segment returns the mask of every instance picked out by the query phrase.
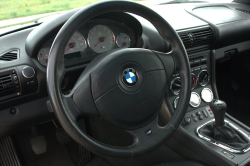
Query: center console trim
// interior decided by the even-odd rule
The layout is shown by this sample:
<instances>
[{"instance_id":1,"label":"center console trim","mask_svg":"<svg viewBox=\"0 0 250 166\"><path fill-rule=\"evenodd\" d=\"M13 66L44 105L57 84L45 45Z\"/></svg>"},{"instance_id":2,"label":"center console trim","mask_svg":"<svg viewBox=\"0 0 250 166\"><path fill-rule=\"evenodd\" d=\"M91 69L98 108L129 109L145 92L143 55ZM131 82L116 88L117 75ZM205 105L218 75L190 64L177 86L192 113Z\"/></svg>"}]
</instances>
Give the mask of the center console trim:
<instances>
[{"instance_id":1,"label":"center console trim","mask_svg":"<svg viewBox=\"0 0 250 166\"><path fill-rule=\"evenodd\" d=\"M198 126L196 130L196 135L197 133L198 137L208 142L225 150L232 152L232 153L241 154L248 152L250 150L250 146L249 146L244 149L240 150L234 149L219 142L213 141L211 138L204 136L199 132L201 128L210 123L216 122L215 121L215 119L213 119L207 122L202 125ZM247 138L248 138L250 142L250 136L237 127L233 124L227 120L225 120L225 123L229 126L236 130L242 134Z\"/></svg>"}]
</instances>

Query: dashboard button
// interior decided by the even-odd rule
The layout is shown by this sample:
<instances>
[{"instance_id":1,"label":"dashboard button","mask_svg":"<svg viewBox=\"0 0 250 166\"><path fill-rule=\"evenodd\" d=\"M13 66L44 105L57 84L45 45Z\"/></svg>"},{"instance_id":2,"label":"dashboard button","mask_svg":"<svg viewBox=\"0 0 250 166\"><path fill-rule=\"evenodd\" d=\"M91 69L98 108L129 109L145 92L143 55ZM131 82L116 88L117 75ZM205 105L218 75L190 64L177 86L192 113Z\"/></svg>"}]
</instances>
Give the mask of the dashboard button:
<instances>
[{"instance_id":1,"label":"dashboard button","mask_svg":"<svg viewBox=\"0 0 250 166\"><path fill-rule=\"evenodd\" d=\"M196 113L199 117L201 114L201 112L199 111Z\"/></svg>"},{"instance_id":2,"label":"dashboard button","mask_svg":"<svg viewBox=\"0 0 250 166\"><path fill-rule=\"evenodd\" d=\"M185 117L185 122L188 124L192 123L191 122L191 118L189 117Z\"/></svg>"},{"instance_id":3,"label":"dashboard button","mask_svg":"<svg viewBox=\"0 0 250 166\"><path fill-rule=\"evenodd\" d=\"M202 111L204 116L206 117L204 118L208 118L208 115L205 109Z\"/></svg>"},{"instance_id":4,"label":"dashboard button","mask_svg":"<svg viewBox=\"0 0 250 166\"><path fill-rule=\"evenodd\" d=\"M200 120L203 120L204 118L201 114L199 117Z\"/></svg>"},{"instance_id":5,"label":"dashboard button","mask_svg":"<svg viewBox=\"0 0 250 166\"><path fill-rule=\"evenodd\" d=\"M197 117L193 117L194 122L197 122L198 120L198 118Z\"/></svg>"}]
</instances>

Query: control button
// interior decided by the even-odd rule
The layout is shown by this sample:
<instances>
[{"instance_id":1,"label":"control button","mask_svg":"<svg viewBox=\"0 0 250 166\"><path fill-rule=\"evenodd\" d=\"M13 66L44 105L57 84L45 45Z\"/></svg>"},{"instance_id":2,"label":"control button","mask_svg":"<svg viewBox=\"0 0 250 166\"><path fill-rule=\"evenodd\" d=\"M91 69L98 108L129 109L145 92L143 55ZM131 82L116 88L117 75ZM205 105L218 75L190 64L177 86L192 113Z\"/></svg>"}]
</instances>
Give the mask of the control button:
<instances>
[{"instance_id":1,"label":"control button","mask_svg":"<svg viewBox=\"0 0 250 166\"><path fill-rule=\"evenodd\" d=\"M204 118L201 114L199 117L200 120L203 120Z\"/></svg>"},{"instance_id":2,"label":"control button","mask_svg":"<svg viewBox=\"0 0 250 166\"><path fill-rule=\"evenodd\" d=\"M198 118L197 117L193 117L194 122L197 122L198 120Z\"/></svg>"},{"instance_id":3,"label":"control button","mask_svg":"<svg viewBox=\"0 0 250 166\"><path fill-rule=\"evenodd\" d=\"M24 67L22 71L22 75L26 78L31 78L35 75L35 71L32 67L28 66Z\"/></svg>"},{"instance_id":4,"label":"control button","mask_svg":"<svg viewBox=\"0 0 250 166\"><path fill-rule=\"evenodd\" d=\"M14 115L14 114L18 113L17 112L15 108L11 108L10 111L10 113Z\"/></svg>"},{"instance_id":5,"label":"control button","mask_svg":"<svg viewBox=\"0 0 250 166\"><path fill-rule=\"evenodd\" d=\"M195 113L199 116L201 116L201 112L199 111Z\"/></svg>"},{"instance_id":6,"label":"control button","mask_svg":"<svg viewBox=\"0 0 250 166\"><path fill-rule=\"evenodd\" d=\"M34 81L30 81L30 84L34 84Z\"/></svg>"},{"instance_id":7,"label":"control button","mask_svg":"<svg viewBox=\"0 0 250 166\"><path fill-rule=\"evenodd\" d=\"M19 85L19 81L17 79L14 83L17 85Z\"/></svg>"},{"instance_id":8,"label":"control button","mask_svg":"<svg viewBox=\"0 0 250 166\"><path fill-rule=\"evenodd\" d=\"M15 82L18 78L16 75L13 75L13 79Z\"/></svg>"},{"instance_id":9,"label":"control button","mask_svg":"<svg viewBox=\"0 0 250 166\"><path fill-rule=\"evenodd\" d=\"M208 113L208 114L210 117L214 117L212 110L208 107L206 107L206 109Z\"/></svg>"},{"instance_id":10,"label":"control button","mask_svg":"<svg viewBox=\"0 0 250 166\"><path fill-rule=\"evenodd\" d=\"M191 117L195 117L195 114L193 113L192 112Z\"/></svg>"},{"instance_id":11,"label":"control button","mask_svg":"<svg viewBox=\"0 0 250 166\"><path fill-rule=\"evenodd\" d=\"M191 122L191 118L189 117L185 117L185 122L188 124L192 123Z\"/></svg>"},{"instance_id":12,"label":"control button","mask_svg":"<svg viewBox=\"0 0 250 166\"><path fill-rule=\"evenodd\" d=\"M206 110L205 109L202 111L204 116L206 117L204 118L208 118L208 115Z\"/></svg>"}]
</instances>

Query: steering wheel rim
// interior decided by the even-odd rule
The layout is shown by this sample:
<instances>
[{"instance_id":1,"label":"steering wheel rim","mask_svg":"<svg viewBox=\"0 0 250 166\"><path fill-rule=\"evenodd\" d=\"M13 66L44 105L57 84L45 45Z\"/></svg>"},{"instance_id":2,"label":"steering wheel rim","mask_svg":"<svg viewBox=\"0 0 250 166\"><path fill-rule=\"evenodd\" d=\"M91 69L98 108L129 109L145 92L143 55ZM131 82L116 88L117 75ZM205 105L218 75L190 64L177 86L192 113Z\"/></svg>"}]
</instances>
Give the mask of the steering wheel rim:
<instances>
[{"instance_id":1,"label":"steering wheel rim","mask_svg":"<svg viewBox=\"0 0 250 166\"><path fill-rule=\"evenodd\" d=\"M178 35L168 22L155 12L144 6L133 2L123 1L106 1L91 5L79 11L70 18L63 26L58 33L51 47L47 71L47 81L48 91L51 103L57 117L62 126L65 130L73 139L93 153L108 157L132 157L144 154L154 149L166 141L176 130L183 119L187 109L191 91L191 85L190 68L187 54L183 45ZM94 105L90 106L85 105L82 112L78 101L81 96L78 96L73 99L79 91L83 91L92 95L83 84L87 82L92 83L90 78L91 72L98 70L97 63L101 64L110 57L120 57L122 53L137 54L141 53L149 56L149 60L155 60L161 70L164 68L165 74L160 82L168 82L165 80L170 78L173 70L178 71L180 75L182 87L180 92L178 106L173 115L171 120L167 125L162 127L158 126L157 115L157 111L153 113L156 116L145 122L140 126L133 128L126 129L123 125L119 126L125 128L125 130L133 136L135 140L134 144L128 147L116 147L104 144L92 138L85 133L81 131L77 125L77 119L84 111L84 114L90 114L98 116L99 112L89 111L94 109ZM65 72L64 65L64 49L71 36L81 25L94 17L109 12L127 12L135 14L145 18L153 24L161 36L171 44L172 50L169 54L140 49L114 50L97 57L90 64L84 71L70 94L66 96L61 92L61 83ZM160 95L158 95L159 99L163 99L165 91ZM167 91L166 84L164 85L161 83L161 87ZM145 135L145 132L150 131L153 133L149 135ZM86 102L92 102L88 98ZM154 70L159 70L158 68Z\"/></svg>"}]
</instances>

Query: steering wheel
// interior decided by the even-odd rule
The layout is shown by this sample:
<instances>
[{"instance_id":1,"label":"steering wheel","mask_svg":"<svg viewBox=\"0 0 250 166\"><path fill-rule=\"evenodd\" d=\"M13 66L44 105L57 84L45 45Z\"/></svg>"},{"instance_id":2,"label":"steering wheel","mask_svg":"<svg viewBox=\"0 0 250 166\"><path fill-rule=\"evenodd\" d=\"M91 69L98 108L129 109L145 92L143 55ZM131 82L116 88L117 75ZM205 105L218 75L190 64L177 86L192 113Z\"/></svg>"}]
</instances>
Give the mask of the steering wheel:
<instances>
[{"instance_id":1,"label":"steering wheel","mask_svg":"<svg viewBox=\"0 0 250 166\"><path fill-rule=\"evenodd\" d=\"M58 33L53 43L50 53L47 71L47 81L48 91L52 107L60 123L67 133L77 142L93 153L108 157L120 157L127 158L141 155L153 150L166 141L176 131L183 119L187 109L191 91L191 84L190 69L187 54L181 41L174 29L168 23L165 19L150 9L137 3L126 1L106 1L91 5L82 9L72 16L62 27ZM135 14L145 18L153 24L161 36L171 44L172 50L168 53L163 53L145 49L137 48L117 49L101 54L92 61L82 73L69 95L62 94L61 85L65 73L64 62L64 49L71 36L81 25L94 17L109 12L127 12ZM83 115L87 115L96 116L112 123L132 135L134 139L134 143L127 147L118 147L104 144L89 136L77 126L77 118ZM174 70L179 73L181 82L181 89L177 108L174 112L170 121L166 126L158 126L158 114L164 98L169 91L167 87Z\"/></svg>"}]
</instances>

